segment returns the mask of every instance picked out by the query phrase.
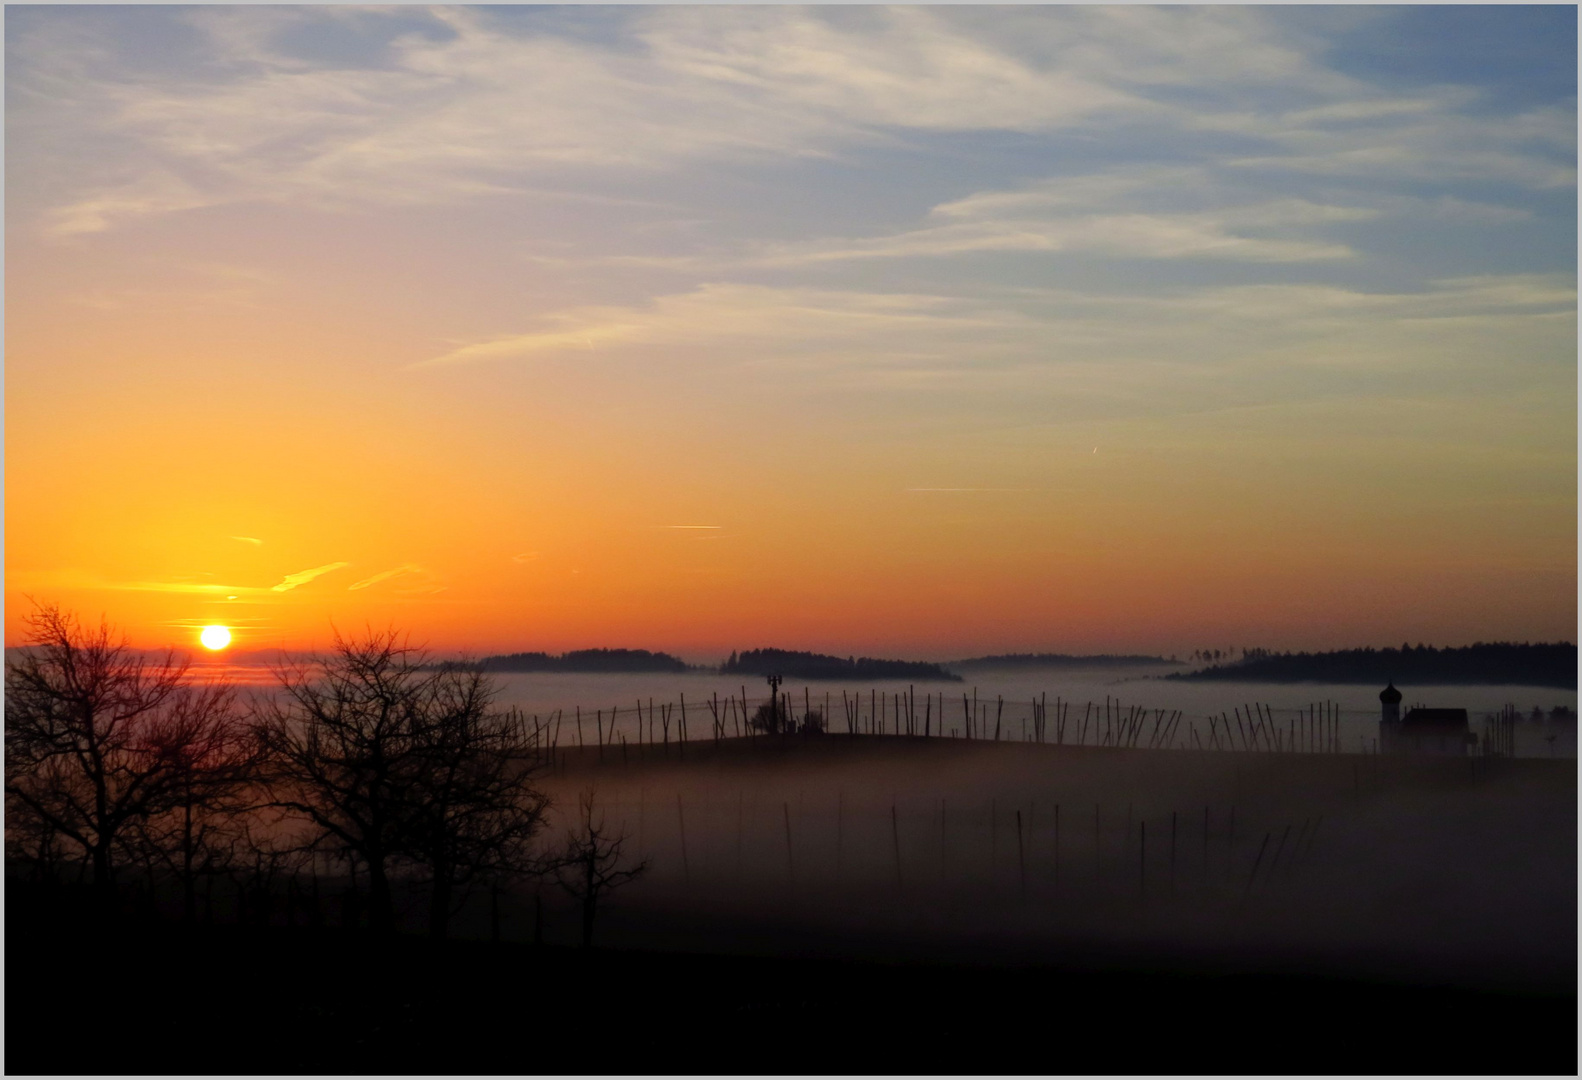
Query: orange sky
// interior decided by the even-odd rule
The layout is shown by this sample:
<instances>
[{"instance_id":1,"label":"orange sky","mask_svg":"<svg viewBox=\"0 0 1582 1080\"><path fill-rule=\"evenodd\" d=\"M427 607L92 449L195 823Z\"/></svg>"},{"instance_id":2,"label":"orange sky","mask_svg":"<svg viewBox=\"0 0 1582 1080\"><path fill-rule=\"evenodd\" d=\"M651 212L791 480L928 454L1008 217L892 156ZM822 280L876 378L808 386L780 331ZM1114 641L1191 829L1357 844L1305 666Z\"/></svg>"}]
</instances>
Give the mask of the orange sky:
<instances>
[{"instance_id":1,"label":"orange sky","mask_svg":"<svg viewBox=\"0 0 1582 1080\"><path fill-rule=\"evenodd\" d=\"M685 160L625 164L621 131L497 132L521 152L503 162L429 161L436 132L391 132L388 109L436 57L397 59L385 84L337 64L287 63L278 25L323 14L204 11L182 30L185 54L47 98L49 64L82 59L120 20L188 17L65 9L8 21L6 372L6 638L16 645L30 597L112 619L142 645L191 644L205 623L232 626L238 647L322 646L332 626L396 625L446 652L644 646L703 660L757 645L941 658L1009 651L1143 651L1575 638L1576 614L1575 179L1502 166L1424 136L1420 173L1310 180L1273 104L1264 138L1290 169L1253 185L1214 161L1157 161L1124 176L1096 161L1047 177L1018 159L961 166L952 139L996 121L856 115L851 132L797 98L757 103L799 131L792 147L757 146L751 121L704 120L737 99L663 51L680 8L644 13L655 85L690 94L664 151L718 137ZM559 78L614 93L619 52L456 14L454 63L484 88L453 107L487 129L521 76L502 63L540 47L576 60ZM1015 50L1017 40L917 9L875 47L849 26L828 40L853 72L926 33L932 49ZM271 59L276 80L201 94L179 80L227 49ZM1310 108L1397 101L1414 91L1325 78L1304 59ZM1472 204L1437 154L1476 173L1481 210L1453 221L1412 207ZM1179 196L1185 184L1198 206L1085 204L1090 190ZM1078 117L1021 120L1020 137L1058 151ZM1295 49L1275 19L1223 15L1250 42ZM352 102L336 128L314 104L336 77ZM1454 100L1431 98L1412 124L1462 125ZM101 149L108 164L83 176L63 131ZM1088 78L1095 108L1120 108L1075 58L1053 75ZM303 80L299 119L267 95ZM913 163L894 161L898 136L915 137ZM1008 230L1045 239L996 252ZM1370 129L1358 138L1401 144L1402 131ZM1186 56L1181 79L1217 85ZM719 10L718 20L794 17ZM1570 253L1537 242L1559 228Z\"/></svg>"}]
</instances>

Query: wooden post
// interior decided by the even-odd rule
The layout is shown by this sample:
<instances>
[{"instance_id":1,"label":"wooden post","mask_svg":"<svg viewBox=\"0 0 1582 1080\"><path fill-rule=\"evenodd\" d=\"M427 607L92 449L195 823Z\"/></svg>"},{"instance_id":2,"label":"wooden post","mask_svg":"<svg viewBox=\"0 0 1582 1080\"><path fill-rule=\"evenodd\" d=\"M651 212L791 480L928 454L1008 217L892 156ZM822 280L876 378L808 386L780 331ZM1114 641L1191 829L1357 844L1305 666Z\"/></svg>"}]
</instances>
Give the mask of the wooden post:
<instances>
[{"instance_id":1,"label":"wooden post","mask_svg":"<svg viewBox=\"0 0 1582 1080\"><path fill-rule=\"evenodd\" d=\"M1227 849L1227 882L1232 872L1232 864L1235 835L1235 806L1231 805L1229 815Z\"/></svg>"},{"instance_id":2,"label":"wooden post","mask_svg":"<svg viewBox=\"0 0 1582 1080\"><path fill-rule=\"evenodd\" d=\"M1139 855L1139 887L1141 896L1146 896L1146 820L1139 823L1140 834Z\"/></svg>"},{"instance_id":3,"label":"wooden post","mask_svg":"<svg viewBox=\"0 0 1582 1080\"><path fill-rule=\"evenodd\" d=\"M898 830L898 818L896 805L892 801L892 831L897 885L898 891L902 886L902 878Z\"/></svg>"},{"instance_id":4,"label":"wooden post","mask_svg":"<svg viewBox=\"0 0 1582 1080\"><path fill-rule=\"evenodd\" d=\"M1203 841L1203 877L1206 882L1209 875L1209 851L1210 823L1209 806L1205 805L1204 814Z\"/></svg>"},{"instance_id":5,"label":"wooden post","mask_svg":"<svg viewBox=\"0 0 1582 1080\"><path fill-rule=\"evenodd\" d=\"M1097 883L1101 878L1101 840L1100 817L1100 805L1095 803L1094 830L1095 839L1094 846L1094 879Z\"/></svg>"},{"instance_id":6,"label":"wooden post","mask_svg":"<svg viewBox=\"0 0 1582 1080\"><path fill-rule=\"evenodd\" d=\"M1173 810L1171 816L1171 835L1169 877L1169 886L1171 893L1175 891L1176 877L1177 813Z\"/></svg>"},{"instance_id":7,"label":"wooden post","mask_svg":"<svg viewBox=\"0 0 1582 1080\"><path fill-rule=\"evenodd\" d=\"M1059 883L1060 859L1060 804L1056 803L1054 807L1054 847L1053 872L1054 886L1058 891Z\"/></svg>"},{"instance_id":8,"label":"wooden post","mask_svg":"<svg viewBox=\"0 0 1582 1080\"><path fill-rule=\"evenodd\" d=\"M991 876L997 857L997 799L991 798Z\"/></svg>"},{"instance_id":9,"label":"wooden post","mask_svg":"<svg viewBox=\"0 0 1582 1080\"><path fill-rule=\"evenodd\" d=\"M1018 808L1016 812L1019 872L1021 896L1025 902L1026 896L1026 882L1024 846L1021 810Z\"/></svg>"},{"instance_id":10,"label":"wooden post","mask_svg":"<svg viewBox=\"0 0 1582 1080\"><path fill-rule=\"evenodd\" d=\"M947 806L945 798L940 800L940 881L943 886L946 876L946 812Z\"/></svg>"},{"instance_id":11,"label":"wooden post","mask_svg":"<svg viewBox=\"0 0 1582 1080\"><path fill-rule=\"evenodd\" d=\"M689 870L682 799L680 792L678 790L677 797L678 820L680 831L680 839L684 880L689 880Z\"/></svg>"},{"instance_id":12,"label":"wooden post","mask_svg":"<svg viewBox=\"0 0 1582 1080\"><path fill-rule=\"evenodd\" d=\"M1305 819L1300 830L1299 829L1297 840L1293 848L1293 861L1299 858L1310 824L1310 819ZM1289 878L1291 871L1288 871L1288 878Z\"/></svg>"},{"instance_id":13,"label":"wooden post","mask_svg":"<svg viewBox=\"0 0 1582 1080\"><path fill-rule=\"evenodd\" d=\"M837 883L841 880L843 856L843 789L838 790L837 813L836 876Z\"/></svg>"},{"instance_id":14,"label":"wooden post","mask_svg":"<svg viewBox=\"0 0 1582 1080\"><path fill-rule=\"evenodd\" d=\"M1301 853L1302 865L1304 865L1310 855L1318 831L1324 819L1323 815L1319 815L1308 835L1306 849Z\"/></svg>"},{"instance_id":15,"label":"wooden post","mask_svg":"<svg viewBox=\"0 0 1582 1080\"><path fill-rule=\"evenodd\" d=\"M1249 897L1270 838L1270 834L1266 833L1262 843L1245 891L1242 904L1245 905Z\"/></svg>"},{"instance_id":16,"label":"wooden post","mask_svg":"<svg viewBox=\"0 0 1582 1080\"><path fill-rule=\"evenodd\" d=\"M788 874L790 882L793 886L795 882L791 827L789 816L789 807L788 802L783 802L786 845L788 865Z\"/></svg>"},{"instance_id":17,"label":"wooden post","mask_svg":"<svg viewBox=\"0 0 1582 1080\"><path fill-rule=\"evenodd\" d=\"M1288 823L1283 833L1279 846L1271 863L1271 868L1269 878L1271 881L1278 866L1280 857L1286 844L1291 828Z\"/></svg>"}]
</instances>

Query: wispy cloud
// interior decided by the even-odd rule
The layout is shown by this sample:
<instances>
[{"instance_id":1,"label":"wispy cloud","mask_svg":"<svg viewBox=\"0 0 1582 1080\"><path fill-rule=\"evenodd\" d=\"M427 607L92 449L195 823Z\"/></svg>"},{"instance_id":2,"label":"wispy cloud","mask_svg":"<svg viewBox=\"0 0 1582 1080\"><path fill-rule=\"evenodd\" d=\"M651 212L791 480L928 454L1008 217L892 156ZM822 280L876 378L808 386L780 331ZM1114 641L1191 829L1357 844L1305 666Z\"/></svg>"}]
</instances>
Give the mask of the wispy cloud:
<instances>
[{"instance_id":1,"label":"wispy cloud","mask_svg":"<svg viewBox=\"0 0 1582 1080\"><path fill-rule=\"evenodd\" d=\"M247 536L233 535L230 538L237 541L257 546L264 544L262 539Z\"/></svg>"},{"instance_id":2,"label":"wispy cloud","mask_svg":"<svg viewBox=\"0 0 1582 1080\"><path fill-rule=\"evenodd\" d=\"M272 592L286 592L308 583L323 575L348 566L349 562L339 561L313 568L289 574L278 584L270 588Z\"/></svg>"},{"instance_id":3,"label":"wispy cloud","mask_svg":"<svg viewBox=\"0 0 1582 1080\"><path fill-rule=\"evenodd\" d=\"M945 296L894 294L721 283L705 285L690 293L657 297L641 307L587 306L545 316L542 329L461 346L417 365L426 366L557 353L569 350L585 352L588 340L603 346L678 343L708 338L750 340L766 344L795 341L810 345L834 340L849 346L855 335L883 351L885 339L907 330L964 331L973 326L984 329L995 321L980 305Z\"/></svg>"},{"instance_id":4,"label":"wispy cloud","mask_svg":"<svg viewBox=\"0 0 1582 1080\"><path fill-rule=\"evenodd\" d=\"M1388 341L1400 346L1408 327L1453 321L1527 327L1522 333L1541 333L1544 320L1575 318L1575 277L1539 274L1445 279L1412 291L1376 291L1330 284L1279 283L1167 289L1141 295L1128 292L1040 288L985 290L982 295L953 297L715 285L633 307L572 308L547 320L554 328L458 348L429 364L556 355L587 334L612 346L675 346L694 350L709 345L751 346L758 364L774 359L853 369L916 368L969 371L981 380L990 378L995 364L1048 370L1095 363L1107 371L1142 363L1201 370L1210 354L1222 365L1246 358L1266 357L1343 333L1364 343L1346 346L1355 355L1372 355ZM1421 330L1415 331L1403 357L1421 352Z\"/></svg>"},{"instance_id":5,"label":"wispy cloud","mask_svg":"<svg viewBox=\"0 0 1582 1080\"><path fill-rule=\"evenodd\" d=\"M397 567L377 573L348 586L348 591L356 591L364 589L381 582L408 575L419 574L423 572L423 568L414 564L404 564Z\"/></svg>"},{"instance_id":6,"label":"wispy cloud","mask_svg":"<svg viewBox=\"0 0 1582 1080\"><path fill-rule=\"evenodd\" d=\"M310 8L177 8L160 15L198 42L191 70L163 70L134 55L110 17L83 13L19 21L9 74L14 136L73 182L40 192L55 231L82 235L133 219L228 203L266 201L333 209L355 205L410 205L524 194L610 198L589 180L700 164L843 156L861 147L902 145L914 134L980 131L1024 133L1130 131L1139 138L1186 129L1234 134L1248 145L1230 158L1243 166L1332 175L1459 175L1554 187L1574 181L1575 112L1556 107L1529 108L1513 116L1490 115L1461 87L1403 96L1326 66L1324 36L1305 23L1253 8L1025 8L981 12L943 8L829 9L670 7L608 11L597 38L548 18L511 20L486 9L366 10ZM329 32L359 36L378 62L328 63L295 44ZM1079 242L1174 247L1183 242L1128 240L1124 223L1113 223ZM1256 258L1331 257L1274 246L1218 244ZM1337 26L1368 15L1331 11L1322 18ZM113 141L113 159L94 150Z\"/></svg>"},{"instance_id":7,"label":"wispy cloud","mask_svg":"<svg viewBox=\"0 0 1582 1080\"><path fill-rule=\"evenodd\" d=\"M761 257L763 264L789 266L859 259L937 257L986 252L1090 252L1145 259L1209 258L1254 262L1300 262L1351 258L1355 253L1347 244L1301 237L1260 235L1256 232L1377 218L1378 209L1320 205L1297 199L1275 200L1205 211L1168 213L1150 212L1094 212L1043 192L1028 192L997 200L993 192L936 209L941 215L953 219L947 224L869 239L820 241L782 246Z\"/></svg>"}]
</instances>

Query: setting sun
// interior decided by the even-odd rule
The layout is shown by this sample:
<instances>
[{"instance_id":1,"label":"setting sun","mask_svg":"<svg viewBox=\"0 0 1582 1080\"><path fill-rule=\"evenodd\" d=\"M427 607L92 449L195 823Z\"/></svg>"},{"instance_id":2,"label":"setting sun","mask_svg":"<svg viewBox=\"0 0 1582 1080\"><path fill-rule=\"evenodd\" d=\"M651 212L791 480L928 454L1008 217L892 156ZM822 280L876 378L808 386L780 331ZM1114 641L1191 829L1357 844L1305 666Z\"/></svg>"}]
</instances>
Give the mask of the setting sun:
<instances>
[{"instance_id":1,"label":"setting sun","mask_svg":"<svg viewBox=\"0 0 1582 1080\"><path fill-rule=\"evenodd\" d=\"M200 640L203 646L211 650L217 651L223 649L231 643L231 634L226 627L215 625L203 627L200 636Z\"/></svg>"}]
</instances>

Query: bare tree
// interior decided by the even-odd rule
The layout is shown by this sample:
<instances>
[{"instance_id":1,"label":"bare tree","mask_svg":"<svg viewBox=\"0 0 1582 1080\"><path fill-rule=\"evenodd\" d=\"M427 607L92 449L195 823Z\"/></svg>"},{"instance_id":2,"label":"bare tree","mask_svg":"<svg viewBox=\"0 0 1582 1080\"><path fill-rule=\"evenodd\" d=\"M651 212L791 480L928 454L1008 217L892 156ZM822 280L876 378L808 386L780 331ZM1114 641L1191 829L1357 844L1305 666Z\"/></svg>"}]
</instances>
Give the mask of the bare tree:
<instances>
[{"instance_id":1,"label":"bare tree","mask_svg":"<svg viewBox=\"0 0 1582 1080\"><path fill-rule=\"evenodd\" d=\"M348 853L369 870L369 926L380 933L394 929L391 877L399 866L416 866L426 872L431 893L430 932L446 935L456 893L483 876L494 880L534 868L528 843L540 826L547 799L536 791L516 716L493 709L494 684L478 670L461 666L433 666L393 630L356 640L335 637L333 654L313 664L279 671L284 694L261 705L255 729L266 762L264 773L274 804L308 821L316 831L309 845Z\"/></svg>"},{"instance_id":2,"label":"bare tree","mask_svg":"<svg viewBox=\"0 0 1582 1080\"><path fill-rule=\"evenodd\" d=\"M266 813L255 813L240 820L240 827L231 837L232 851L222 870L231 881L238 901L238 920L268 926L277 900L277 887L283 881L293 885L304 866L308 865L314 854L313 850L299 841L286 824Z\"/></svg>"},{"instance_id":3,"label":"bare tree","mask_svg":"<svg viewBox=\"0 0 1582 1080\"><path fill-rule=\"evenodd\" d=\"M566 844L556 864L556 873L560 886L578 902L581 910L582 948L591 947L594 922L599 901L604 894L636 879L648 869L648 861L643 860L634 865L622 867L623 849L626 835L608 832L602 814L595 825L593 792L588 792L579 799L579 828L568 833Z\"/></svg>"},{"instance_id":4,"label":"bare tree","mask_svg":"<svg viewBox=\"0 0 1582 1080\"><path fill-rule=\"evenodd\" d=\"M768 734L780 734L788 732L794 722L789 710L781 705L780 697L776 696L760 705L748 722L753 729Z\"/></svg>"},{"instance_id":5,"label":"bare tree","mask_svg":"<svg viewBox=\"0 0 1582 1080\"><path fill-rule=\"evenodd\" d=\"M69 853L60 835L51 824L19 800L8 795L5 825L6 854L8 861L32 867L34 881L43 884L58 885Z\"/></svg>"},{"instance_id":6,"label":"bare tree","mask_svg":"<svg viewBox=\"0 0 1582 1080\"><path fill-rule=\"evenodd\" d=\"M215 726L227 723L233 706L231 690L225 686L192 687L185 662L169 650L158 663L146 660L104 622L95 630L84 629L75 617L52 605L38 607L27 620L28 638L20 656L5 665L6 793L10 807L32 820L33 829L76 845L92 865L95 889L106 906L113 895L116 851L129 839L130 826L170 810L179 774Z\"/></svg>"},{"instance_id":7,"label":"bare tree","mask_svg":"<svg viewBox=\"0 0 1582 1080\"><path fill-rule=\"evenodd\" d=\"M236 711L232 690L223 687L219 692L186 696L172 709L167 737L170 742L167 811L134 821L132 836L141 856L175 876L181 887L184 921L192 923L196 916L196 883L201 876L225 871L239 835L237 817L247 810L255 747Z\"/></svg>"},{"instance_id":8,"label":"bare tree","mask_svg":"<svg viewBox=\"0 0 1582 1080\"><path fill-rule=\"evenodd\" d=\"M283 695L260 703L253 728L265 763L262 774L274 804L306 819L318 831L311 843L345 850L369 868L369 927L382 933L394 930L394 909L389 877L392 862L400 853L410 825L413 784L421 768L418 734L423 726L421 711L430 674L421 669L421 655L391 630L358 641L335 636L333 653L312 663L278 670Z\"/></svg>"},{"instance_id":9,"label":"bare tree","mask_svg":"<svg viewBox=\"0 0 1582 1080\"><path fill-rule=\"evenodd\" d=\"M494 709L495 684L477 668L455 665L443 668L430 683L416 744L423 765L415 779L412 804L414 813L406 852L428 870L430 887L430 933L437 938L446 937L456 894L481 878L497 881L537 869L530 844L542 824L549 799L535 788L537 768L521 743L521 717Z\"/></svg>"}]
</instances>

